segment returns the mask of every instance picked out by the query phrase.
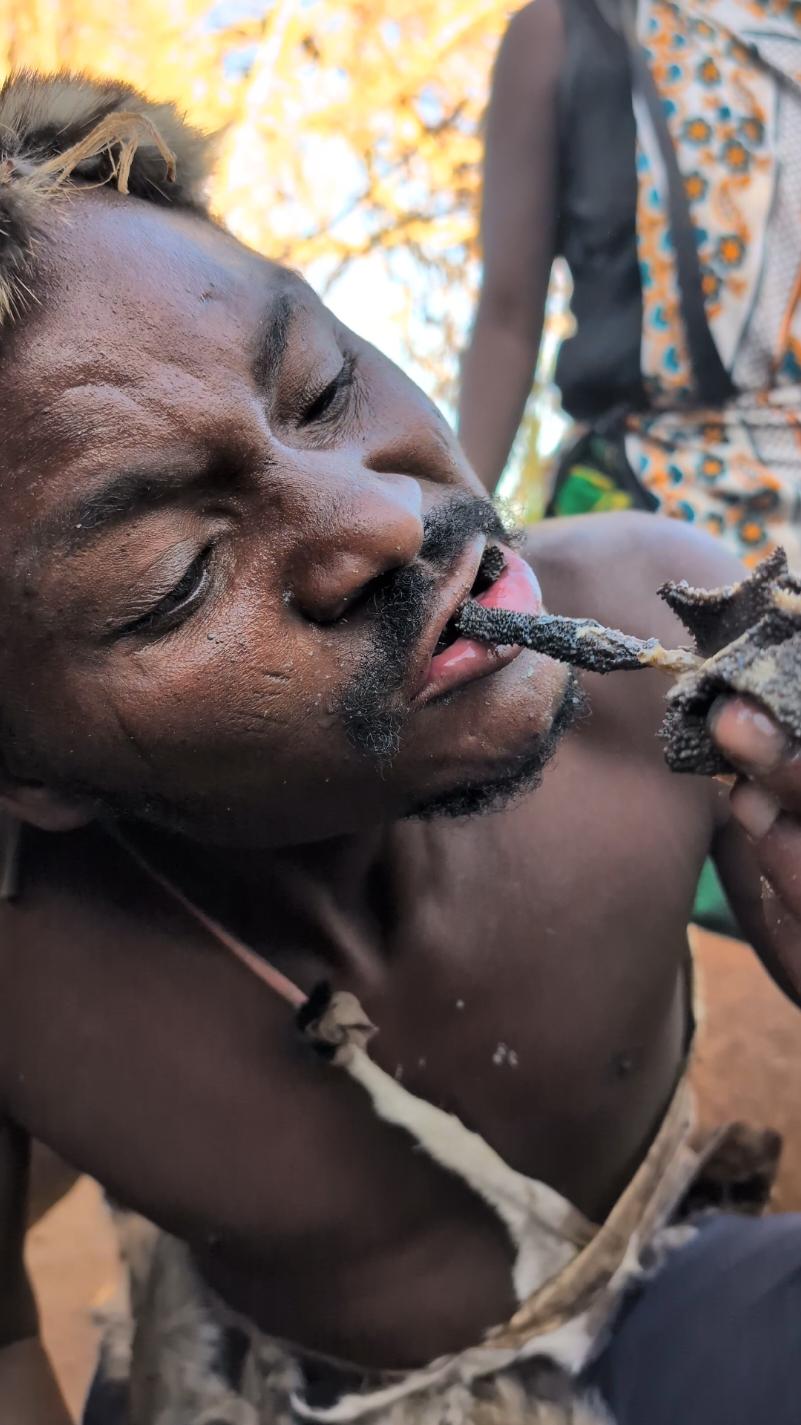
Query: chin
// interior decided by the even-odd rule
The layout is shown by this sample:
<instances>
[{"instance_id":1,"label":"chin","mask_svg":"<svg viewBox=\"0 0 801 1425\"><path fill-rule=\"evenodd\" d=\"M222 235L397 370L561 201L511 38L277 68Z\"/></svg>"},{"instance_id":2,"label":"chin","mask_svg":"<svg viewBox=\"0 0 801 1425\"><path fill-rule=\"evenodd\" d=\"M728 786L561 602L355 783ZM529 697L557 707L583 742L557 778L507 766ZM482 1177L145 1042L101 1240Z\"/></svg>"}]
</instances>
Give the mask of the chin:
<instances>
[{"instance_id":1,"label":"chin","mask_svg":"<svg viewBox=\"0 0 801 1425\"><path fill-rule=\"evenodd\" d=\"M407 818L430 819L437 817L470 817L499 811L539 786L545 769L553 757L563 737L586 709L586 702L575 673L567 671L560 700L547 728L529 739L526 746L501 758L495 766L481 773L465 773L449 786L430 791L416 799L406 812Z\"/></svg>"}]
</instances>

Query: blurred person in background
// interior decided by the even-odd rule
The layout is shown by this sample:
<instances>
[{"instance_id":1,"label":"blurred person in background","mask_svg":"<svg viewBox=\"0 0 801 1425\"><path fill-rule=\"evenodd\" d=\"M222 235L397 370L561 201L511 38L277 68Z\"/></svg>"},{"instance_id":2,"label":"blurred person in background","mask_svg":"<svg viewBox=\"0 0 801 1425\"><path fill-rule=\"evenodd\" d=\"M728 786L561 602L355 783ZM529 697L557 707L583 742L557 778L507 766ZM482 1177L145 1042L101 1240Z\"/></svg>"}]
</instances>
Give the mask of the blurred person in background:
<instances>
[{"instance_id":1,"label":"blurred person in background","mask_svg":"<svg viewBox=\"0 0 801 1425\"><path fill-rule=\"evenodd\" d=\"M564 514L634 505L692 522L723 539L749 565L782 543L796 568L801 564L799 493L801 489L801 91L801 7L772 1L704 0L700 5L643 0L635 13L619 0L536 0L513 17L497 59L488 118L482 224L484 275L474 329L464 361L459 430L467 455L490 490L503 472L534 377L552 261L562 254L571 270L576 334L561 349L556 375L564 406L579 426L559 463L549 512Z\"/></svg>"}]
</instances>

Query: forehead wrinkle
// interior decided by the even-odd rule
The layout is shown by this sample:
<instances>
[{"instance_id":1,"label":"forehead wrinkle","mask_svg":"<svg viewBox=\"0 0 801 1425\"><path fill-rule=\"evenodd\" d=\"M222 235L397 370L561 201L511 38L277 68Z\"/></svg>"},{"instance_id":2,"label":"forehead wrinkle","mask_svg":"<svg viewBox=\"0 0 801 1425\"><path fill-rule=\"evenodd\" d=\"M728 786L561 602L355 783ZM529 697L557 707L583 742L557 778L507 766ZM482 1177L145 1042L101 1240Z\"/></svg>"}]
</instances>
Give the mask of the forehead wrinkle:
<instances>
[{"instance_id":1,"label":"forehead wrinkle","mask_svg":"<svg viewBox=\"0 0 801 1425\"><path fill-rule=\"evenodd\" d=\"M29 493L35 494L38 485L47 491L55 477L59 485L81 484L119 465L136 463L143 450L151 450L157 441L165 447L164 463L182 459L182 446L195 457L206 444L220 413L219 395L209 385L209 370L190 370L184 361L160 356L123 368L119 362L106 362L104 372L84 373L81 362L63 370L63 385L46 369L43 380L33 380L34 391L45 384L50 395L42 401L29 399L24 378L18 396L2 403L9 416L3 435L3 460L10 478L24 482ZM218 368L214 359L209 364L212 372ZM76 471L70 480L70 466Z\"/></svg>"},{"instance_id":2,"label":"forehead wrinkle","mask_svg":"<svg viewBox=\"0 0 801 1425\"><path fill-rule=\"evenodd\" d=\"M137 350L87 352L76 358L75 348L57 340L48 340L46 364L40 373L36 359L21 381L18 400L12 399L3 414L9 417L3 436L8 465L29 478L37 475L37 467L53 456L61 460L65 444L77 455L107 438L116 446L123 421L127 433L142 422L142 438L154 435L153 422L165 423L165 433L173 434L181 396L202 400L205 413L220 402L213 375L222 363L240 353L242 364L234 360L230 373L236 386L248 371L248 345L253 353L249 372L263 391L269 389L283 358L293 322L303 310L303 293L310 290L291 273L281 271L279 291L270 291L254 340L241 331L229 334L227 353L217 332L212 340L189 342L173 353L164 350L163 331L147 336L137 328ZM50 395L33 403L25 397L29 382L36 388L45 386Z\"/></svg>"},{"instance_id":3,"label":"forehead wrinkle","mask_svg":"<svg viewBox=\"0 0 801 1425\"><path fill-rule=\"evenodd\" d=\"M85 384L77 381L31 410L17 409L16 420L9 421L8 436L9 447L13 444L12 456L15 473L33 475L40 473L42 465L55 457L61 464L66 446L71 456L80 458L84 450L92 451L105 434L118 444L121 418L129 419L137 408L135 397L116 384Z\"/></svg>"}]
</instances>

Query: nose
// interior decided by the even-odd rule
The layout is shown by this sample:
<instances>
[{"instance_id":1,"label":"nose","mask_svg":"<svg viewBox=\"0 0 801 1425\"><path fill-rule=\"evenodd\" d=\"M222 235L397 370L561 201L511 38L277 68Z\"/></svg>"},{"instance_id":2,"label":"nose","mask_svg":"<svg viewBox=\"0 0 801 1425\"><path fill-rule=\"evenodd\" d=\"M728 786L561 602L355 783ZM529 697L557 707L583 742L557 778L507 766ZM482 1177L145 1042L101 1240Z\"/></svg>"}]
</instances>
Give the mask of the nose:
<instances>
[{"instance_id":1,"label":"nose","mask_svg":"<svg viewBox=\"0 0 801 1425\"><path fill-rule=\"evenodd\" d=\"M339 618L369 590L370 585L387 573L410 564L419 555L423 540L423 499L420 483L412 476L361 470L357 479L328 467L324 481L315 481L313 489L307 487L299 538L291 556L289 574L290 592L298 610L312 622L329 623Z\"/></svg>"}]
</instances>

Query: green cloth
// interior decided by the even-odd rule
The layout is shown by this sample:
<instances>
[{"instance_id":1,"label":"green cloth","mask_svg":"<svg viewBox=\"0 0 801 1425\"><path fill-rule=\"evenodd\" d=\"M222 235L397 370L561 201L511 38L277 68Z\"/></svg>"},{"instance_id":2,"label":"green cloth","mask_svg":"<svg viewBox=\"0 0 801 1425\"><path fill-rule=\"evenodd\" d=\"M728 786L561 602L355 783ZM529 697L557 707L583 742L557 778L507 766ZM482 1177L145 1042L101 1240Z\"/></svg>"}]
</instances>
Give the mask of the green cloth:
<instances>
[{"instance_id":1,"label":"green cloth","mask_svg":"<svg viewBox=\"0 0 801 1425\"><path fill-rule=\"evenodd\" d=\"M730 906L712 860L707 860L703 867L696 894L691 921L701 927L742 940L744 937Z\"/></svg>"},{"instance_id":2,"label":"green cloth","mask_svg":"<svg viewBox=\"0 0 801 1425\"><path fill-rule=\"evenodd\" d=\"M633 502L629 494L619 488L612 477L588 465L577 464L572 467L555 495L553 509L554 515L565 516L630 508Z\"/></svg>"}]
</instances>

